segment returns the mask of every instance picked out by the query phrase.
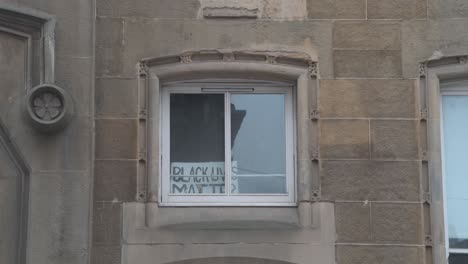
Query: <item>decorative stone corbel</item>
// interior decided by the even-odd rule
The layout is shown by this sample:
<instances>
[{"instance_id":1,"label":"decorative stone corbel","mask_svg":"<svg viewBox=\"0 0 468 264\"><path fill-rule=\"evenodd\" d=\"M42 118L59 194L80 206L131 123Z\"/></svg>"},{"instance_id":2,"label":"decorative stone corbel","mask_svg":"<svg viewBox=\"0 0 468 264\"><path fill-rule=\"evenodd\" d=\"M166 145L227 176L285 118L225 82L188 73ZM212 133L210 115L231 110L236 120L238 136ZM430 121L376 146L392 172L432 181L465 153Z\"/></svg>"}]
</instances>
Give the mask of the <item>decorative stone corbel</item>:
<instances>
[{"instance_id":1,"label":"decorative stone corbel","mask_svg":"<svg viewBox=\"0 0 468 264\"><path fill-rule=\"evenodd\" d=\"M320 113L321 112L317 109L312 109L310 113L310 119L315 121L319 119Z\"/></svg>"},{"instance_id":2,"label":"decorative stone corbel","mask_svg":"<svg viewBox=\"0 0 468 264\"><path fill-rule=\"evenodd\" d=\"M275 56L267 55L266 58L266 63L272 64L276 64L277 62L276 63L276 58Z\"/></svg>"},{"instance_id":3,"label":"decorative stone corbel","mask_svg":"<svg viewBox=\"0 0 468 264\"><path fill-rule=\"evenodd\" d=\"M223 56L223 61L227 62L231 62L235 61L235 57L233 53L224 53Z\"/></svg>"},{"instance_id":4,"label":"decorative stone corbel","mask_svg":"<svg viewBox=\"0 0 468 264\"><path fill-rule=\"evenodd\" d=\"M316 202L321 200L321 194L320 190L316 189L317 190L312 190L311 193L311 201Z\"/></svg>"},{"instance_id":5,"label":"decorative stone corbel","mask_svg":"<svg viewBox=\"0 0 468 264\"><path fill-rule=\"evenodd\" d=\"M425 77L427 72L427 64L425 63L420 63L419 66L419 76L421 77Z\"/></svg>"},{"instance_id":6,"label":"decorative stone corbel","mask_svg":"<svg viewBox=\"0 0 468 264\"><path fill-rule=\"evenodd\" d=\"M140 77L145 76L146 76L148 72L148 68L146 63L145 62L142 62L138 63L138 73Z\"/></svg>"},{"instance_id":7,"label":"decorative stone corbel","mask_svg":"<svg viewBox=\"0 0 468 264\"><path fill-rule=\"evenodd\" d=\"M180 63L191 63L192 61L192 54L184 54L180 56Z\"/></svg>"},{"instance_id":8,"label":"decorative stone corbel","mask_svg":"<svg viewBox=\"0 0 468 264\"><path fill-rule=\"evenodd\" d=\"M468 60L468 56L459 56L458 58L458 62L461 64L466 64Z\"/></svg>"},{"instance_id":9,"label":"decorative stone corbel","mask_svg":"<svg viewBox=\"0 0 468 264\"><path fill-rule=\"evenodd\" d=\"M318 76L318 64L316 62L310 61L309 62L309 68L308 66L309 70L309 74L311 78L317 78Z\"/></svg>"}]
</instances>

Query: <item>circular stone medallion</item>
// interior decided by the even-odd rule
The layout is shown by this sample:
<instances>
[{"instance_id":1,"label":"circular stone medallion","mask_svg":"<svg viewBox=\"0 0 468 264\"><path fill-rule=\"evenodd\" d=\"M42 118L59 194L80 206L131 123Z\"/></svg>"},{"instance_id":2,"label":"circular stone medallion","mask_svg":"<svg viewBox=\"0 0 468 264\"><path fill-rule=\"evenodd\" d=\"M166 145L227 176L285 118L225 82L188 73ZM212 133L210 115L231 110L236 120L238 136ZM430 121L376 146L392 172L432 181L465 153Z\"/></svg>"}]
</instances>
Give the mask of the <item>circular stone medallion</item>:
<instances>
[{"instance_id":1,"label":"circular stone medallion","mask_svg":"<svg viewBox=\"0 0 468 264\"><path fill-rule=\"evenodd\" d=\"M72 102L70 96L62 89L54 85L46 84L37 86L29 91L26 97L26 102L27 114L35 127L42 131L49 131L47 132L55 131L64 127L70 118L72 113Z\"/></svg>"},{"instance_id":2,"label":"circular stone medallion","mask_svg":"<svg viewBox=\"0 0 468 264\"><path fill-rule=\"evenodd\" d=\"M32 98L33 109L36 116L40 119L46 121L51 121L57 118L63 111L63 100L58 95L51 92L45 92L38 94Z\"/></svg>"}]
</instances>

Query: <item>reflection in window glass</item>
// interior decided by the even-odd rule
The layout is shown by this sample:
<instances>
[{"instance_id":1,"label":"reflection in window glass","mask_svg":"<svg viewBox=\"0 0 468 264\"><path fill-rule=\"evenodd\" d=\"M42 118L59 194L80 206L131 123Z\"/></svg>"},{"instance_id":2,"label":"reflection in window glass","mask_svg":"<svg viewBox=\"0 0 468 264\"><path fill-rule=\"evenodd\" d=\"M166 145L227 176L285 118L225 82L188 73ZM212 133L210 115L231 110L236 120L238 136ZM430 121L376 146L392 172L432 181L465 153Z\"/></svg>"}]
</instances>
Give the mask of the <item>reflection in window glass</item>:
<instances>
[{"instance_id":1,"label":"reflection in window glass","mask_svg":"<svg viewBox=\"0 0 468 264\"><path fill-rule=\"evenodd\" d=\"M449 263L452 264L467 264L468 262L468 254L457 254L451 253L449 257Z\"/></svg>"},{"instance_id":2,"label":"reflection in window glass","mask_svg":"<svg viewBox=\"0 0 468 264\"><path fill-rule=\"evenodd\" d=\"M446 95L442 98L444 157L445 183L447 211L449 246L452 249L468 249L468 166L468 96L456 96ZM450 263L454 264L463 263L468 263L465 255L456 256L454 255ZM465 259L459 261L455 259Z\"/></svg>"},{"instance_id":3,"label":"reflection in window glass","mask_svg":"<svg viewBox=\"0 0 468 264\"><path fill-rule=\"evenodd\" d=\"M243 194L247 193L256 194L282 194L287 193L286 186L285 119L285 94L231 94L231 117L232 173L231 188L233 194Z\"/></svg>"},{"instance_id":4,"label":"reflection in window glass","mask_svg":"<svg viewBox=\"0 0 468 264\"><path fill-rule=\"evenodd\" d=\"M225 192L224 137L224 94L171 94L170 99L170 194L217 194Z\"/></svg>"}]
</instances>

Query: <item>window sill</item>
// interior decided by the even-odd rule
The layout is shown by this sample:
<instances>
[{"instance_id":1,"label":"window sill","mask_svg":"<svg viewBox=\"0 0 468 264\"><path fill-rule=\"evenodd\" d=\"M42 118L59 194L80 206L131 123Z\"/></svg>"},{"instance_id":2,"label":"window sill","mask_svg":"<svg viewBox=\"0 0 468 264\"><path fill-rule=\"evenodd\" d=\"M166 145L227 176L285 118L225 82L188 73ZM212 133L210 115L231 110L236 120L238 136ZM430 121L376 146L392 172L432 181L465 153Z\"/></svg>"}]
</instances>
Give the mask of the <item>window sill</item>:
<instances>
[{"instance_id":1,"label":"window sill","mask_svg":"<svg viewBox=\"0 0 468 264\"><path fill-rule=\"evenodd\" d=\"M190 229L194 230L199 229L219 229L223 230L230 229L242 229L246 230L253 229L298 229L301 225L299 218L299 210L295 207L279 207L275 208L269 207L209 207L164 207L152 206L149 211L151 222L149 222L149 226L165 229Z\"/></svg>"}]
</instances>

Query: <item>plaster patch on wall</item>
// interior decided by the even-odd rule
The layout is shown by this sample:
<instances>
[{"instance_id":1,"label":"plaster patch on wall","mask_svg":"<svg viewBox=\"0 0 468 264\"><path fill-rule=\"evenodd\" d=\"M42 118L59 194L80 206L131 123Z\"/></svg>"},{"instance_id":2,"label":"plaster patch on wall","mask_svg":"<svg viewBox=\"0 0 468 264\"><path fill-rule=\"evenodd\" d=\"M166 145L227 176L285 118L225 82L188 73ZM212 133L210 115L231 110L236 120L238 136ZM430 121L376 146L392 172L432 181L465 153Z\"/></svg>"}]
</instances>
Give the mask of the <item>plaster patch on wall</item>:
<instances>
[{"instance_id":1,"label":"plaster patch on wall","mask_svg":"<svg viewBox=\"0 0 468 264\"><path fill-rule=\"evenodd\" d=\"M306 0L200 0L200 7L199 18L208 17L204 14L208 11L217 10L217 12L222 12L220 11L231 13L231 16L207 16L210 17L233 17L244 18L246 17L253 18L251 13L255 11L258 18L288 20L298 20L305 19L307 16ZM246 11L249 11L249 16L246 16ZM240 13L241 10L244 13Z\"/></svg>"}]
</instances>

